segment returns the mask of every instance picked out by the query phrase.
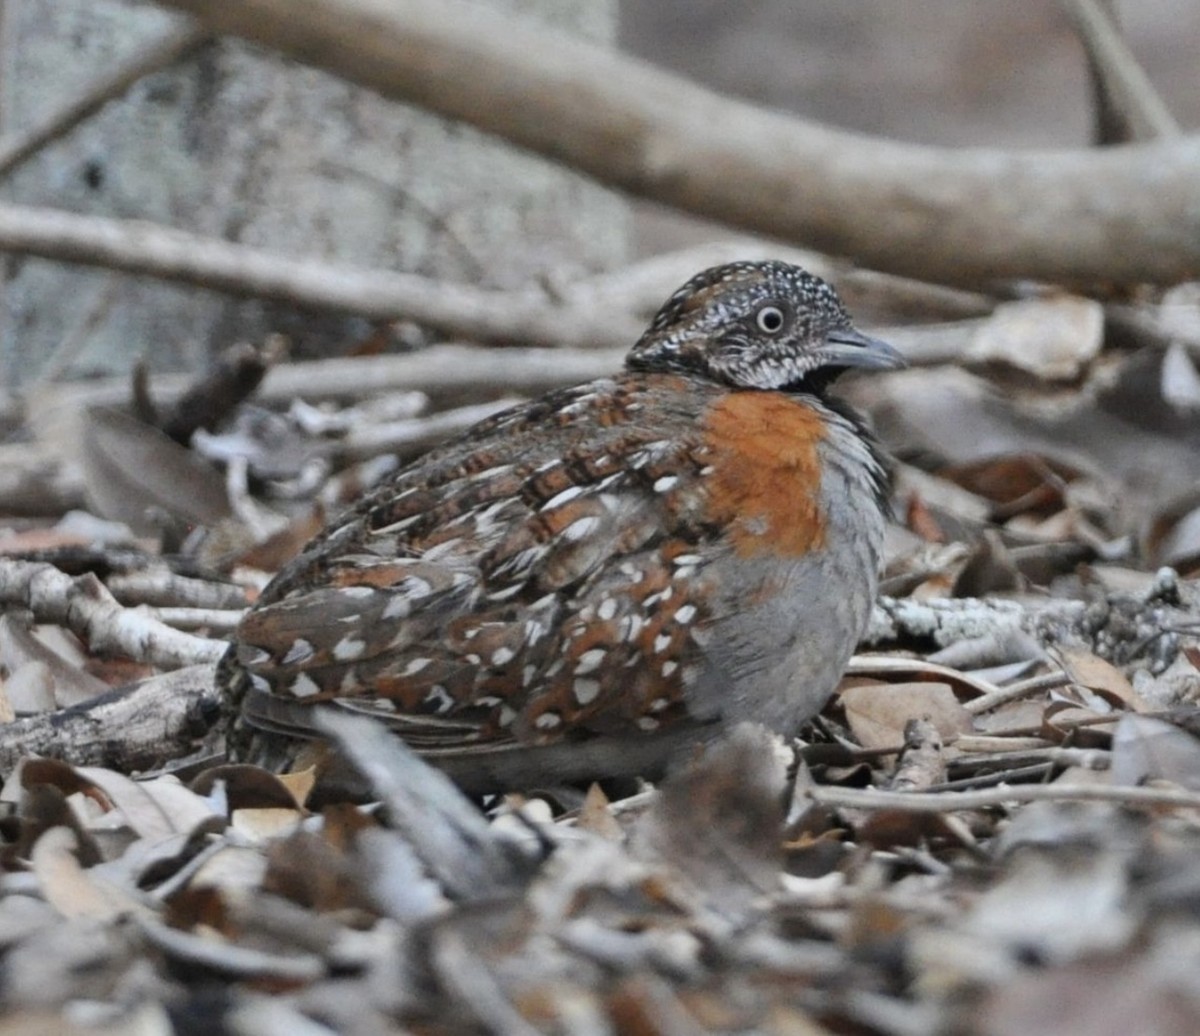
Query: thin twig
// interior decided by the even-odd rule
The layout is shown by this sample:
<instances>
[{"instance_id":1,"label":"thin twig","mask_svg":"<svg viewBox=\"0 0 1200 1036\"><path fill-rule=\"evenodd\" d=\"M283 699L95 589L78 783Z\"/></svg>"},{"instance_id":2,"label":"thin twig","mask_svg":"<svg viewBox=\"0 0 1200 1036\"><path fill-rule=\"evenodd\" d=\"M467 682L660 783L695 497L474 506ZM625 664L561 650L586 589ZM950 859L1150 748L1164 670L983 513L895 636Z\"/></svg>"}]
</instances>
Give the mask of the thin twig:
<instances>
[{"instance_id":1,"label":"thin twig","mask_svg":"<svg viewBox=\"0 0 1200 1036\"><path fill-rule=\"evenodd\" d=\"M481 342L539 344L562 348L629 348L648 322L642 309L648 290L657 307L696 267L666 282L652 266L640 286L631 274L621 280L627 294L620 296L607 278L596 277L571 284L552 295L540 290L496 291L385 270L347 267L308 259L301 260L149 222L76 215L57 210L0 204L0 250L120 271L241 295L277 300L312 309L345 312L377 320L410 319L443 332ZM874 332L891 341L915 364L943 363L961 356L988 325L988 317L918 327L874 328ZM725 246L710 253L725 258L792 257L793 249L745 244L738 253ZM910 280L888 278L895 292L918 291Z\"/></svg>"},{"instance_id":2,"label":"thin twig","mask_svg":"<svg viewBox=\"0 0 1200 1036\"><path fill-rule=\"evenodd\" d=\"M587 350L535 348L492 349L447 343L414 353L351 358L339 358L277 365L269 370L254 398L261 403L285 405L298 398L313 402L360 399L395 391L419 391L440 399L484 401L499 394L537 394L615 373L621 368L626 350ZM93 407L118 406L129 402L130 379L121 377L52 386L38 396L32 416L36 424L49 414L56 423L62 415ZM162 407L173 402L195 381L190 375L157 375L152 382L153 397Z\"/></svg>"},{"instance_id":3,"label":"thin twig","mask_svg":"<svg viewBox=\"0 0 1200 1036\"><path fill-rule=\"evenodd\" d=\"M1179 126L1121 35L1108 10L1097 0L1061 0L1086 51L1099 98L1102 113L1106 103L1120 126L1122 140L1102 140L1107 143L1179 137L1181 133ZM1109 120L1102 120L1107 134L1119 127L1107 127Z\"/></svg>"},{"instance_id":4,"label":"thin twig","mask_svg":"<svg viewBox=\"0 0 1200 1036\"><path fill-rule=\"evenodd\" d=\"M890 809L922 813L937 813L980 809L1036 801L1099 801L1127 805L1137 805L1200 808L1200 793L1173 789L1059 784L1048 785L1006 786L976 792L897 792L824 786L814 786L804 791L807 796L822 805L860 809Z\"/></svg>"},{"instance_id":5,"label":"thin twig","mask_svg":"<svg viewBox=\"0 0 1200 1036\"><path fill-rule=\"evenodd\" d=\"M970 754L992 754L1001 752L1024 751L1035 751L1052 746L1054 743L1042 737L1030 736L1014 736L1007 732L1001 735L962 734L948 738L948 743L954 745L959 752Z\"/></svg>"},{"instance_id":6,"label":"thin twig","mask_svg":"<svg viewBox=\"0 0 1200 1036\"><path fill-rule=\"evenodd\" d=\"M1109 769L1111 752L1101 749L1083 749L1048 746L1043 748L1002 751L976 755L967 753L949 763L951 769L977 769L987 766L1016 766L1034 763L1050 763L1060 766L1070 766L1096 770Z\"/></svg>"},{"instance_id":7,"label":"thin twig","mask_svg":"<svg viewBox=\"0 0 1200 1036\"><path fill-rule=\"evenodd\" d=\"M979 715L1005 704L1023 699L1046 690L1054 689L1072 683L1070 675L1061 671L1038 675L1003 688L964 703L964 710L973 715Z\"/></svg>"},{"instance_id":8,"label":"thin twig","mask_svg":"<svg viewBox=\"0 0 1200 1036\"><path fill-rule=\"evenodd\" d=\"M988 787L1015 782L1020 783L1033 783L1043 781L1053 773L1054 764L1049 762L1041 762L992 773L977 774L973 776L948 780L924 789L931 792L960 791Z\"/></svg>"}]
</instances>

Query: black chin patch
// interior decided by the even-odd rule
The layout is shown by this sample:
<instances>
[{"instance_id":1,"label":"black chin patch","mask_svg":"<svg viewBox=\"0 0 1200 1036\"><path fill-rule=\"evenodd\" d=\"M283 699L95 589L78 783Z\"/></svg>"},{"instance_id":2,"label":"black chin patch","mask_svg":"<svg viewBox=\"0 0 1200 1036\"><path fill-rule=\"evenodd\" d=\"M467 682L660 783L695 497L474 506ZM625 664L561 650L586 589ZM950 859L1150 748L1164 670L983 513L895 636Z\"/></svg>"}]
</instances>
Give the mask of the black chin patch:
<instances>
[{"instance_id":1,"label":"black chin patch","mask_svg":"<svg viewBox=\"0 0 1200 1036\"><path fill-rule=\"evenodd\" d=\"M829 366L823 366L809 371L802 377L781 387L781 391L796 393L805 393L814 395L823 396L828 388L844 370L844 368Z\"/></svg>"}]
</instances>

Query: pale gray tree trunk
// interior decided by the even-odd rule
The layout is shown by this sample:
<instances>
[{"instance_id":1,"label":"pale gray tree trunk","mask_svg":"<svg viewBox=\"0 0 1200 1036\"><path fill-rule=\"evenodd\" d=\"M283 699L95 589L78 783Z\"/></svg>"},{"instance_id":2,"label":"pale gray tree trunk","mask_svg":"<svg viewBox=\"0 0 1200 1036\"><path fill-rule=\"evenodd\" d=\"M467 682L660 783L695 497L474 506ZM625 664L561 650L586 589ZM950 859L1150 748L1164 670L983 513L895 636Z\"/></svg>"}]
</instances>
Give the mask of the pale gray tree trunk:
<instances>
[{"instance_id":1,"label":"pale gray tree trunk","mask_svg":"<svg viewBox=\"0 0 1200 1036\"><path fill-rule=\"evenodd\" d=\"M296 256L396 269L498 287L610 267L626 257L627 216L624 200L561 168L511 149L468 128L392 103L324 74L230 41L208 44L178 65L143 79L127 94L16 170L1 187L8 200L98 215L147 219ZM303 354L338 351L370 329L356 319L302 314L280 307L38 260L11 258L5 262L0 334L5 379L11 384L26 383L40 372L68 366L72 373L123 371L142 354L157 368L197 366L218 347L281 329ZM2 53L5 132L13 132L78 94L87 82L177 22L152 5L120 0L0 0L6 6ZM616 37L616 0L479 0L609 43Z\"/></svg>"}]
</instances>

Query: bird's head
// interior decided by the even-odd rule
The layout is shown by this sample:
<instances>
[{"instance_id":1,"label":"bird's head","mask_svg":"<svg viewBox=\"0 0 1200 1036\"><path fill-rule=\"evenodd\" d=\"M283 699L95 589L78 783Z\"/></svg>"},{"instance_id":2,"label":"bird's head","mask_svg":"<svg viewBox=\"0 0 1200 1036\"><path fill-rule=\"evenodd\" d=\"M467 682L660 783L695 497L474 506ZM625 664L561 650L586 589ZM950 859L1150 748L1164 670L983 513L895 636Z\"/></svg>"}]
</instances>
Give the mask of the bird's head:
<instances>
[{"instance_id":1,"label":"bird's head","mask_svg":"<svg viewBox=\"0 0 1200 1036\"><path fill-rule=\"evenodd\" d=\"M818 392L839 373L850 368L895 369L906 365L902 355L890 345L856 331L835 290L826 282L793 265L779 261L731 263L705 270L688 281L664 303L649 327L629 353L625 364L631 369L691 374L739 388Z\"/></svg>"}]
</instances>

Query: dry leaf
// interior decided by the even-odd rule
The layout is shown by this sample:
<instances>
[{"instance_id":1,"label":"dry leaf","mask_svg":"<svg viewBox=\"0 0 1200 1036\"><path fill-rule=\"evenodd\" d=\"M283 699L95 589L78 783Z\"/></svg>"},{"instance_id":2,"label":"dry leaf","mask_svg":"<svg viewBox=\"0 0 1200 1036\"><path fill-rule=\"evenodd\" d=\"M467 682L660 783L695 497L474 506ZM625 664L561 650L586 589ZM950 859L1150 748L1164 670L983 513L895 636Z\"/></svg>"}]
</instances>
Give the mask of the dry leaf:
<instances>
[{"instance_id":1,"label":"dry leaf","mask_svg":"<svg viewBox=\"0 0 1200 1036\"><path fill-rule=\"evenodd\" d=\"M154 532L154 525L147 516L154 508L192 524L212 525L231 514L223 476L214 467L155 428L119 411L105 408L89 410L85 416L82 446L82 466L88 494L102 517L123 521L137 532Z\"/></svg>"},{"instance_id":2,"label":"dry leaf","mask_svg":"<svg viewBox=\"0 0 1200 1036\"><path fill-rule=\"evenodd\" d=\"M1029 373L1042 380L1074 380L1098 354L1102 343L1104 326L1103 306L1095 300L1073 296L1061 295L1056 297L1023 299L999 304L992 315L980 325L964 353L964 360L970 364L1000 363Z\"/></svg>"},{"instance_id":3,"label":"dry leaf","mask_svg":"<svg viewBox=\"0 0 1200 1036\"><path fill-rule=\"evenodd\" d=\"M940 682L910 682L902 683L861 685L847 688L840 693L838 698L851 728L860 744L866 748L900 747L904 742L904 728L912 719L929 719L944 738L973 730L972 718L963 708L948 685Z\"/></svg>"},{"instance_id":4,"label":"dry leaf","mask_svg":"<svg viewBox=\"0 0 1200 1036\"><path fill-rule=\"evenodd\" d=\"M619 841L623 836L622 829L609 808L610 801L598 784L592 784L589 788L583 804L580 810L577 824L582 829L596 834L610 841Z\"/></svg>"},{"instance_id":5,"label":"dry leaf","mask_svg":"<svg viewBox=\"0 0 1200 1036\"><path fill-rule=\"evenodd\" d=\"M260 842L285 835L294 830L302 818L302 814L296 809L267 808L237 809L231 813L231 827L255 842Z\"/></svg>"},{"instance_id":6,"label":"dry leaf","mask_svg":"<svg viewBox=\"0 0 1200 1036\"><path fill-rule=\"evenodd\" d=\"M1054 701L1044 709L1041 736L1059 744L1068 738L1076 747L1107 747L1111 736L1111 726L1097 724L1098 720L1109 718L1103 714L1067 701Z\"/></svg>"},{"instance_id":7,"label":"dry leaf","mask_svg":"<svg viewBox=\"0 0 1200 1036\"><path fill-rule=\"evenodd\" d=\"M73 832L67 827L54 827L45 832L34 845L31 857L31 866L44 896L62 915L69 918L83 917L111 920L125 914L144 911L139 903L109 883L95 879L84 870L75 854L78 843Z\"/></svg>"},{"instance_id":8,"label":"dry leaf","mask_svg":"<svg viewBox=\"0 0 1200 1036\"><path fill-rule=\"evenodd\" d=\"M708 910L735 923L744 923L761 908L761 896L778 886L786 763L777 740L762 727L742 723L726 738L706 747L704 753L670 775L649 810L638 820L631 836L631 849L638 858L664 862L685 880L692 896Z\"/></svg>"},{"instance_id":9,"label":"dry leaf","mask_svg":"<svg viewBox=\"0 0 1200 1036\"><path fill-rule=\"evenodd\" d=\"M317 773L315 766L311 766L301 770L277 775L278 779L291 794L298 808L303 809L316 783Z\"/></svg>"},{"instance_id":10,"label":"dry leaf","mask_svg":"<svg viewBox=\"0 0 1200 1036\"><path fill-rule=\"evenodd\" d=\"M145 786L113 771L94 767L77 767L73 770L81 781L102 792L112 806L119 810L126 823L139 836L153 841L163 839L190 828L190 824L181 829L174 818Z\"/></svg>"},{"instance_id":11,"label":"dry leaf","mask_svg":"<svg viewBox=\"0 0 1200 1036\"><path fill-rule=\"evenodd\" d=\"M1187 788L1200 789L1200 739L1173 724L1152 717L1127 714L1120 719L1113 733L1110 772L1113 783L1134 786L1153 780L1166 780Z\"/></svg>"},{"instance_id":12,"label":"dry leaf","mask_svg":"<svg viewBox=\"0 0 1200 1036\"><path fill-rule=\"evenodd\" d=\"M924 659L873 654L860 654L853 656L846 670L846 677L864 677L879 681L893 681L901 683L934 682L949 685L960 700L965 701L997 691L996 684L975 674L964 672Z\"/></svg>"},{"instance_id":13,"label":"dry leaf","mask_svg":"<svg viewBox=\"0 0 1200 1036\"><path fill-rule=\"evenodd\" d=\"M1059 660L1074 682L1095 692L1112 705L1126 708L1139 712L1146 710L1146 705L1137 694L1127 677L1112 664L1090 652L1066 649L1058 652Z\"/></svg>"}]
</instances>

